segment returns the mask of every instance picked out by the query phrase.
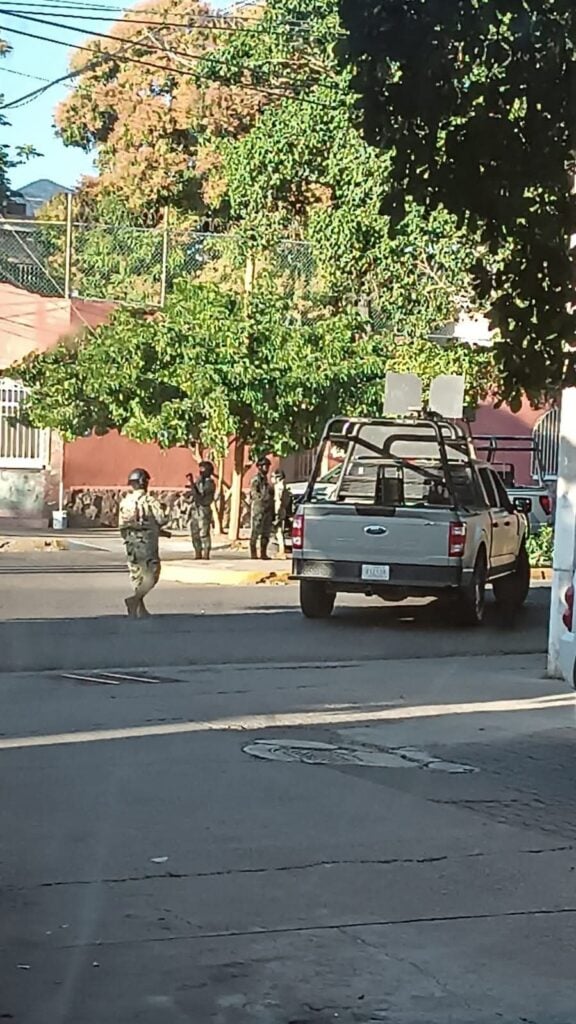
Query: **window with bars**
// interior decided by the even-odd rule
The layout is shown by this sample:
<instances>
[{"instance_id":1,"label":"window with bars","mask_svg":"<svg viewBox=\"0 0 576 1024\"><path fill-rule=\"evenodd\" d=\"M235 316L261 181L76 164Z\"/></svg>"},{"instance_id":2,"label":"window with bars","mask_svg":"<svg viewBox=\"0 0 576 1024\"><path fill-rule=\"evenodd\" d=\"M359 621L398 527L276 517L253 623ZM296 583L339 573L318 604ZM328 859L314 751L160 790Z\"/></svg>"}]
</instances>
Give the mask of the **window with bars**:
<instances>
[{"instance_id":1,"label":"window with bars","mask_svg":"<svg viewBox=\"0 0 576 1024\"><path fill-rule=\"evenodd\" d=\"M553 407L538 420L533 430L533 438L538 446L542 475L545 480L553 480L557 478L558 474L560 434L560 407ZM538 477L538 467L533 457L532 466L532 477Z\"/></svg>"},{"instance_id":2,"label":"window with bars","mask_svg":"<svg viewBox=\"0 0 576 1024\"><path fill-rule=\"evenodd\" d=\"M46 464L48 456L48 431L26 426L14 421L26 393L22 384L8 378L0 378L0 468L43 468Z\"/></svg>"}]
</instances>

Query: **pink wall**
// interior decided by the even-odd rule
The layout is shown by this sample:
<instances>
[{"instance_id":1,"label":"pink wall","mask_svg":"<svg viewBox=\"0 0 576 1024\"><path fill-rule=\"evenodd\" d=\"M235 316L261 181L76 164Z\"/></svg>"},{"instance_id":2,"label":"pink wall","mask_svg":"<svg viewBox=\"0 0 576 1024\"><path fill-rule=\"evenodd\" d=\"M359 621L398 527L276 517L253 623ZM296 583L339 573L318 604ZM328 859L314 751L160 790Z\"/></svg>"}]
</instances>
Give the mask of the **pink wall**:
<instances>
[{"instance_id":1,"label":"pink wall","mask_svg":"<svg viewBox=\"0 0 576 1024\"><path fill-rule=\"evenodd\" d=\"M472 425L473 435L509 435L530 437L536 423L545 413L546 409L534 410L526 400L518 413L514 413L506 406L497 409L485 402L477 412L476 420ZM511 453L502 453L502 462L512 462L516 468L516 483L521 484L530 484L532 480L530 471L531 465L531 458L530 453L519 453L515 454Z\"/></svg>"},{"instance_id":2,"label":"pink wall","mask_svg":"<svg viewBox=\"0 0 576 1024\"><path fill-rule=\"evenodd\" d=\"M151 475L153 488L182 490L186 485L186 474L190 472L197 474L199 464L191 450L184 448L165 450L154 444L142 444L127 438L114 431L104 436L92 436L76 440L64 446L64 485L66 490L86 488L124 488L130 471L137 467L146 468ZM231 446L224 462L224 483L230 487L232 476L233 454ZM244 487L248 484L254 472L254 467L250 465L246 469L244 476ZM278 464L278 460L271 458L273 468Z\"/></svg>"},{"instance_id":3,"label":"pink wall","mask_svg":"<svg viewBox=\"0 0 576 1024\"><path fill-rule=\"evenodd\" d=\"M184 488L186 473L197 471L197 463L189 450L181 448L164 451L156 445L138 443L114 432L101 437L93 436L77 440L65 446L64 465L64 482L67 490L86 487L99 488L124 487L130 471L137 467L145 467L152 476L152 486L156 488Z\"/></svg>"},{"instance_id":4,"label":"pink wall","mask_svg":"<svg viewBox=\"0 0 576 1024\"><path fill-rule=\"evenodd\" d=\"M59 298L44 297L5 283L0 283L0 368L5 370L13 363L20 360L33 351L43 351L56 344L60 337L80 330L87 325L94 326L104 322L114 307L109 303L99 303Z\"/></svg>"}]
</instances>

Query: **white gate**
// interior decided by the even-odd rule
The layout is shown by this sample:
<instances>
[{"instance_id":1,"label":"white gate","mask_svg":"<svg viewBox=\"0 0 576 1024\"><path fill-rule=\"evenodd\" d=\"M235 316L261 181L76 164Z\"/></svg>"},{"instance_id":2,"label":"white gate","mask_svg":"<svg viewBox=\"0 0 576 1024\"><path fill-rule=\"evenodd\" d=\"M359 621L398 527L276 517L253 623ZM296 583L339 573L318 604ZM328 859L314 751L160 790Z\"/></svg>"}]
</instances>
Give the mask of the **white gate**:
<instances>
[{"instance_id":1,"label":"white gate","mask_svg":"<svg viewBox=\"0 0 576 1024\"><path fill-rule=\"evenodd\" d=\"M556 480L558 473L560 430L560 408L556 406L547 412L538 420L533 429L533 438L539 449L543 478L547 480ZM532 462L532 476L538 478L538 469L534 456Z\"/></svg>"},{"instance_id":2,"label":"white gate","mask_svg":"<svg viewBox=\"0 0 576 1024\"><path fill-rule=\"evenodd\" d=\"M24 386L17 381L6 378L0 378L0 468L11 468L20 469L45 467L48 460L49 442L49 431L23 425L14 421L26 393Z\"/></svg>"}]
</instances>

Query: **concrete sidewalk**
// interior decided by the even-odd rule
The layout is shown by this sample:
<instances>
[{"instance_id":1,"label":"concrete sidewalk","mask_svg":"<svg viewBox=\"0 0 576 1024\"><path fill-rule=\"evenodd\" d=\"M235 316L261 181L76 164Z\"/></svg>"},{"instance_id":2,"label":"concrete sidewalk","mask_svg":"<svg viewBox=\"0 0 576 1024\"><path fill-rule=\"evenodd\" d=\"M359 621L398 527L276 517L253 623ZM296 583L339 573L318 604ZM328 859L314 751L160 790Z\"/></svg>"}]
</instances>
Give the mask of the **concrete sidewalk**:
<instances>
[{"instance_id":1,"label":"concrete sidewalk","mask_svg":"<svg viewBox=\"0 0 576 1024\"><path fill-rule=\"evenodd\" d=\"M196 560L191 550L190 541L186 535L177 535L169 539L161 539L162 577L164 581L189 585L240 586L270 583L287 584L292 564L288 559L253 560L244 548L234 549L225 538L218 538L213 545L212 556L209 561ZM125 554L122 539L116 534L85 537L76 533L64 536L4 537L0 535L0 567L9 569L15 556L21 556L24 562L32 556L40 556L47 569L55 570L61 561L68 563L71 559L79 568L84 556L87 568L100 555L114 563L125 564Z\"/></svg>"}]
</instances>

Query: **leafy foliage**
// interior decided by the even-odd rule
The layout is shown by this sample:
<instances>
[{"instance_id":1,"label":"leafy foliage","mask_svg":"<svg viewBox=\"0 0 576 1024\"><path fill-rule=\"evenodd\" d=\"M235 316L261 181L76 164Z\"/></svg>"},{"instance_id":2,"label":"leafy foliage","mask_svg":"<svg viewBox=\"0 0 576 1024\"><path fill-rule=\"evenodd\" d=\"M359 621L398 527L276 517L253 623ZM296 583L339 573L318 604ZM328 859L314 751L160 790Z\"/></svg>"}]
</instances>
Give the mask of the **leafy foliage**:
<instances>
[{"instance_id":1,"label":"leafy foliage","mask_svg":"<svg viewBox=\"0 0 576 1024\"><path fill-rule=\"evenodd\" d=\"M275 293L253 295L247 300L211 285L180 285L164 310L149 318L129 311L118 312L110 323L77 342L65 341L46 353L32 355L10 370L31 389L24 416L35 425L54 428L70 438L94 430L101 434L115 427L138 441L158 441L164 448L199 443L222 454L230 437L235 436L258 452L273 451L282 454L315 444L324 421L333 414L378 414L382 409L384 370L423 367L430 376L435 365L424 357L420 346L399 346L368 330L360 315L336 314L302 326L294 325L291 303ZM477 360L468 381L472 391L485 393L490 374L488 355L482 370ZM472 353L463 345L453 350L452 363L457 371L468 367Z\"/></svg>"},{"instance_id":2,"label":"leafy foliage","mask_svg":"<svg viewBox=\"0 0 576 1024\"><path fill-rule=\"evenodd\" d=\"M370 147L358 136L350 71L339 66L334 50L342 33L336 0L270 0L262 9L257 33L238 32L202 63L201 74L208 80L231 84L246 82L268 91L268 104L243 135L213 140L213 167L224 185L232 220L262 252L282 233L310 242L315 270L313 289L317 300L337 310L360 305L379 328L413 337L424 337L464 309L475 307L470 270L476 255L475 239L457 227L455 218L440 209L430 216L412 202L410 214L397 238L389 239L389 221L380 212L390 188L391 156ZM204 137L202 152L209 150L210 138Z\"/></svg>"},{"instance_id":3,"label":"leafy foliage","mask_svg":"<svg viewBox=\"0 0 576 1024\"><path fill-rule=\"evenodd\" d=\"M530 561L533 568L547 568L552 567L553 563L554 543L554 529L550 526L544 524L537 533L530 536L527 541L527 549Z\"/></svg>"},{"instance_id":4,"label":"leafy foliage","mask_svg":"<svg viewBox=\"0 0 576 1024\"><path fill-rule=\"evenodd\" d=\"M574 102L574 71L576 40L576 8L571 0L461 0L457 3L439 3L429 0L340 0L340 9L349 37L343 48L345 70L355 69L354 86L360 94L366 139L391 156L391 191L382 207L394 226L404 222L408 198L430 210L447 208L468 231L479 234L484 246L476 268L479 296L491 306L491 318L505 339L498 351L506 393L518 403L523 388L534 402L566 381L574 382L574 358L566 356L566 343L573 340L575 319L568 310L574 301L574 267L566 245L576 226L575 198L569 194L568 171L575 159Z\"/></svg>"},{"instance_id":5,"label":"leafy foliage","mask_svg":"<svg viewBox=\"0 0 576 1024\"><path fill-rule=\"evenodd\" d=\"M214 135L236 132L260 105L259 94L217 86L199 88L195 74L198 60L217 45L220 27L228 25L224 14L219 22L206 21L208 6L201 0L149 0L128 11L110 31L111 39L92 38L87 44L92 53L91 59L83 49L72 57L72 69L78 72L75 88L56 111L56 123L64 143L95 152L99 176L93 187L101 194L114 194L132 211L157 213L165 202L201 214L208 208L202 196L203 171L197 161L198 137L209 126ZM121 58L127 52L141 64Z\"/></svg>"}]
</instances>

